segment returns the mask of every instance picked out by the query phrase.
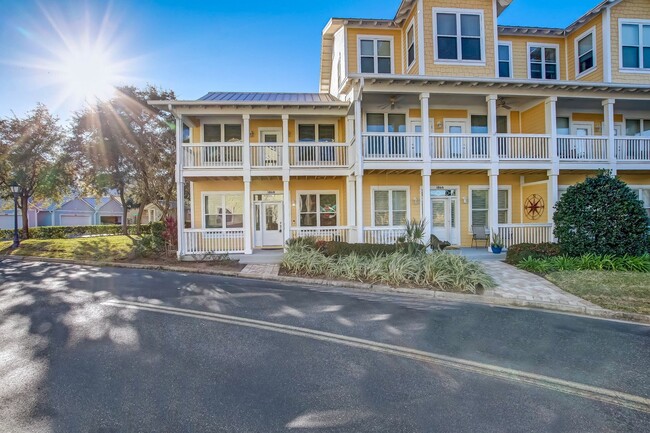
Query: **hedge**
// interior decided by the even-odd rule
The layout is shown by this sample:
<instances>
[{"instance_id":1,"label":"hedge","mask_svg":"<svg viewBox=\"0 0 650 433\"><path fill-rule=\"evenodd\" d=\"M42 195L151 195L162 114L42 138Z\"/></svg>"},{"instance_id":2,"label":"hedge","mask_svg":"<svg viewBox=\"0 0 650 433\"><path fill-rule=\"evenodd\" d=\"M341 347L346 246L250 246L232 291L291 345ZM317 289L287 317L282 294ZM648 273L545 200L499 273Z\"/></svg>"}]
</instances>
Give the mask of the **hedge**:
<instances>
[{"instance_id":1,"label":"hedge","mask_svg":"<svg viewBox=\"0 0 650 433\"><path fill-rule=\"evenodd\" d=\"M561 252L559 244L549 243L533 244L529 243L515 244L507 249L506 262L513 265L517 265L522 261L530 257L534 259L544 259L559 256Z\"/></svg>"},{"instance_id":2,"label":"hedge","mask_svg":"<svg viewBox=\"0 0 650 433\"><path fill-rule=\"evenodd\" d=\"M343 242L335 242L317 242L317 247L320 252L329 257L336 256L341 257L350 255L354 253L359 256L369 257L374 256L384 256L395 253L399 247L394 244L366 244L360 243L354 244Z\"/></svg>"},{"instance_id":3,"label":"hedge","mask_svg":"<svg viewBox=\"0 0 650 433\"><path fill-rule=\"evenodd\" d=\"M110 235L122 235L122 225L92 225L90 226L53 226L33 227L29 229L30 238L35 239L50 239L71 238L85 236ZM160 231L164 230L164 225L160 222L153 223L140 226L142 232L148 232L152 229ZM13 230L0 230L0 239L9 240L13 238ZM137 229L137 225L128 225L128 233L135 236ZM22 230L20 230L21 234L22 239Z\"/></svg>"}]
</instances>

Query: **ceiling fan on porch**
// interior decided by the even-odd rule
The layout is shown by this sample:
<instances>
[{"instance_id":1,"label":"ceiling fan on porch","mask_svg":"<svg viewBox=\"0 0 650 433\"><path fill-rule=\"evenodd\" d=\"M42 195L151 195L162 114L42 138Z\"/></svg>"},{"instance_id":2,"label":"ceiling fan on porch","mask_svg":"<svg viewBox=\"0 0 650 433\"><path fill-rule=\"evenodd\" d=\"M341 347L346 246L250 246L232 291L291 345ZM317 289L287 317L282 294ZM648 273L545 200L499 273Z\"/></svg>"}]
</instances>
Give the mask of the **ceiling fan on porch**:
<instances>
[{"instance_id":1,"label":"ceiling fan on porch","mask_svg":"<svg viewBox=\"0 0 650 433\"><path fill-rule=\"evenodd\" d=\"M513 109L512 108L509 104L508 106L506 99L503 97L499 96L497 99L496 104L497 104L497 108L502 108L509 111Z\"/></svg>"},{"instance_id":2,"label":"ceiling fan on porch","mask_svg":"<svg viewBox=\"0 0 650 433\"><path fill-rule=\"evenodd\" d=\"M388 103L382 106L381 108L382 110L389 109L394 109L398 107L399 103L403 96L391 95L388 100Z\"/></svg>"}]
</instances>

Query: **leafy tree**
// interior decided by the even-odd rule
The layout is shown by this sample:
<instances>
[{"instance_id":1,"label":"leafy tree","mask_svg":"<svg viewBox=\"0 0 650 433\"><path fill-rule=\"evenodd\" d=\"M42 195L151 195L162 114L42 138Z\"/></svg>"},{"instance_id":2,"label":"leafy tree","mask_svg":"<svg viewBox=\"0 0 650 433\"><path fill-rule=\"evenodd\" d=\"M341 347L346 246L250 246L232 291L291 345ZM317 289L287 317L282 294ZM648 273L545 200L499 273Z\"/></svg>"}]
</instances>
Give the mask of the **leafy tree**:
<instances>
[{"instance_id":1,"label":"leafy tree","mask_svg":"<svg viewBox=\"0 0 650 433\"><path fill-rule=\"evenodd\" d=\"M558 239L562 253L573 256L577 256L589 253L619 255L642 255L647 251L648 237L648 216L637 194L622 181L606 172L600 172L597 176L588 178L583 182L569 188L558 202L554 216L555 228L555 235Z\"/></svg>"},{"instance_id":2,"label":"leafy tree","mask_svg":"<svg viewBox=\"0 0 650 433\"><path fill-rule=\"evenodd\" d=\"M29 238L28 208L31 200L44 200L60 198L63 192L67 190L72 181L69 167L61 157L61 150L65 137L64 132L57 117L52 115L44 104L38 105L23 118L15 116L8 118L0 119L0 194L10 200L12 196L9 186L15 181L21 188L18 206L22 212L23 236Z\"/></svg>"}]
</instances>

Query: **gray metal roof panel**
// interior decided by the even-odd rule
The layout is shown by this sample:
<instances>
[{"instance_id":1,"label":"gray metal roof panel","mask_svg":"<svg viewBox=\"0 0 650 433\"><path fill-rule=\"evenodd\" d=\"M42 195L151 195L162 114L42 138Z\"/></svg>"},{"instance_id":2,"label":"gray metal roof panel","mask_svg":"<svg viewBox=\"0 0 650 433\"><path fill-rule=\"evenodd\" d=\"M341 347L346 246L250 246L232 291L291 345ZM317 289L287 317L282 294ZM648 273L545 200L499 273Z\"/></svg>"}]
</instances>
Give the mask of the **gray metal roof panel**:
<instances>
[{"instance_id":1,"label":"gray metal roof panel","mask_svg":"<svg viewBox=\"0 0 650 433\"><path fill-rule=\"evenodd\" d=\"M279 102L300 103L304 102L311 103L319 103L342 102L329 94L325 93L285 93L263 92L210 92L197 100L200 101L213 101L246 102Z\"/></svg>"}]
</instances>

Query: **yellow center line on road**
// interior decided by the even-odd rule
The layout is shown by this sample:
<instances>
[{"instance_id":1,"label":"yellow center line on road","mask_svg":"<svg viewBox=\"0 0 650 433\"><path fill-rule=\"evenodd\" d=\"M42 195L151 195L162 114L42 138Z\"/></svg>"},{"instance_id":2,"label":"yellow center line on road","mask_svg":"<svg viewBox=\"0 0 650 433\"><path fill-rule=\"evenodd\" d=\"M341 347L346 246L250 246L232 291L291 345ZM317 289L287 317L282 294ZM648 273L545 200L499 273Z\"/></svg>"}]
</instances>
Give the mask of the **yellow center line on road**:
<instances>
[{"instance_id":1,"label":"yellow center line on road","mask_svg":"<svg viewBox=\"0 0 650 433\"><path fill-rule=\"evenodd\" d=\"M423 351L419 350L311 329L215 313L128 301L110 300L102 303L107 306L180 316L263 330L291 335L348 346L409 359L517 383L522 383L563 393L643 412L650 413L650 399L635 395L551 377L502 367Z\"/></svg>"}]
</instances>

